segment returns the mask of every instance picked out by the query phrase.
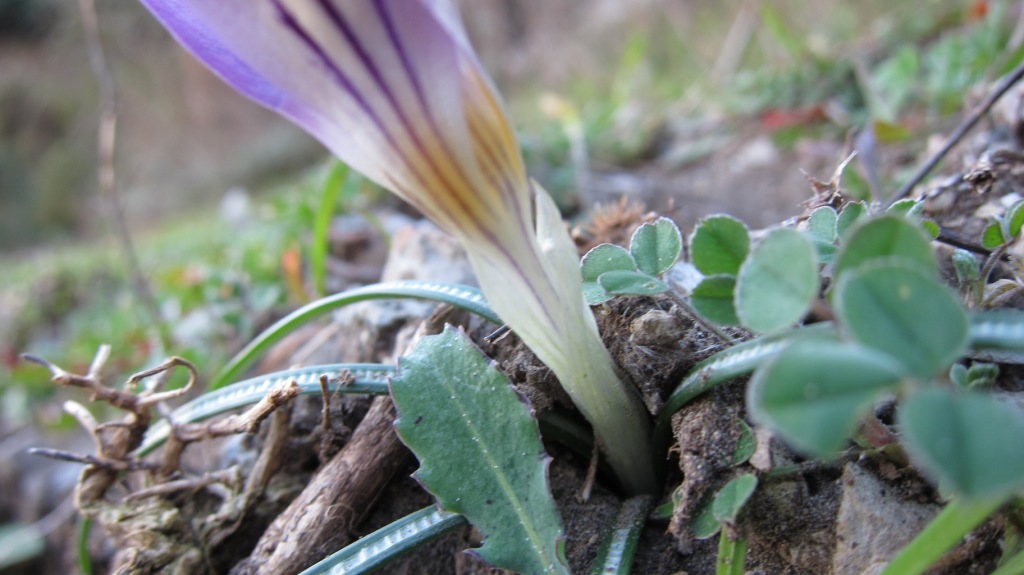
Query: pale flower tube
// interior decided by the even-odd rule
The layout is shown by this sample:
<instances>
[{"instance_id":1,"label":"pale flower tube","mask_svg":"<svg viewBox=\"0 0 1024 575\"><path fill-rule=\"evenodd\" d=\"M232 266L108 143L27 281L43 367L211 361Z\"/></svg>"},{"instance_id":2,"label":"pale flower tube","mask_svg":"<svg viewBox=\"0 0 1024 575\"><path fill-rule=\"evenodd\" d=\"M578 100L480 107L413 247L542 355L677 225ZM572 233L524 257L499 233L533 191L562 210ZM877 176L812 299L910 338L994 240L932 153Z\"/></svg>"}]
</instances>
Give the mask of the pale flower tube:
<instances>
[{"instance_id":1,"label":"pale flower tube","mask_svg":"<svg viewBox=\"0 0 1024 575\"><path fill-rule=\"evenodd\" d=\"M656 489L650 445L648 417L635 391L625 387L617 375L614 363L600 339L593 315L583 300L576 252L550 196L528 181L513 128L497 94L469 44L452 0L141 0L181 44L238 91L298 124L354 169L399 195L464 244L487 300L514 332L551 368L594 429L613 469L630 492L652 492Z\"/></svg>"}]
</instances>

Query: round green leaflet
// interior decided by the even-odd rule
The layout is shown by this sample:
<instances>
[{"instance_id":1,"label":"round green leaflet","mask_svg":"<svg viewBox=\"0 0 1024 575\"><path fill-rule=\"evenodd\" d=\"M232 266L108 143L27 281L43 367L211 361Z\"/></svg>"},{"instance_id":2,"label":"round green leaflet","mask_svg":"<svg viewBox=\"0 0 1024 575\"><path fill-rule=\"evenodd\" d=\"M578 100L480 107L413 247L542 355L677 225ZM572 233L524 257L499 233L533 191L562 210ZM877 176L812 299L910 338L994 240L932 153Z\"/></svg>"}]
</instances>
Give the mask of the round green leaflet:
<instances>
[{"instance_id":1,"label":"round green leaflet","mask_svg":"<svg viewBox=\"0 0 1024 575\"><path fill-rule=\"evenodd\" d=\"M801 320L806 314L819 289L818 265L815 250L810 241L801 233L789 228L777 228L769 233L753 250L740 269L736 289L736 312L743 325L755 331L763 333L778 331L791 326Z\"/></svg>"},{"instance_id":2,"label":"round green leaflet","mask_svg":"<svg viewBox=\"0 0 1024 575\"><path fill-rule=\"evenodd\" d=\"M965 351L968 340L968 318L958 298L933 276L923 271L919 265L901 257L883 259L863 265L841 277L835 293L835 307L843 329L863 345L888 354L904 366L907 371L923 379L929 379L938 372L944 370Z\"/></svg>"}]
</instances>

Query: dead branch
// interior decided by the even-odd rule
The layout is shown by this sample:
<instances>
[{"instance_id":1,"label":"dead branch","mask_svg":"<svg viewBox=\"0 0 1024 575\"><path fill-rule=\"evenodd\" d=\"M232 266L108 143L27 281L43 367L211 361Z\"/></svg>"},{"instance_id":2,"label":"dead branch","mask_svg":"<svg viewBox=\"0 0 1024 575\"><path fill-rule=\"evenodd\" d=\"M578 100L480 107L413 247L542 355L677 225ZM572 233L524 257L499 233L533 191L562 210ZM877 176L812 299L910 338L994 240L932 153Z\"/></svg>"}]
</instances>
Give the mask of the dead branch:
<instances>
[{"instance_id":1,"label":"dead branch","mask_svg":"<svg viewBox=\"0 0 1024 575\"><path fill-rule=\"evenodd\" d=\"M927 175L977 123L1006 92L1022 78L1024 78L1024 64L1023 62L995 86L983 102L973 110L971 114L963 121L949 137L941 148L933 154L903 186L888 199L885 205L890 206L899 200L907 197L916 185L920 183Z\"/></svg>"},{"instance_id":2,"label":"dead branch","mask_svg":"<svg viewBox=\"0 0 1024 575\"><path fill-rule=\"evenodd\" d=\"M136 491L125 497L125 501L136 501L145 498L171 494L181 491L192 491L201 489L215 483L219 483L229 485L238 484L241 478L237 467L207 473L199 477L186 478L164 483Z\"/></svg>"},{"instance_id":3,"label":"dead branch","mask_svg":"<svg viewBox=\"0 0 1024 575\"><path fill-rule=\"evenodd\" d=\"M232 575L264 575L295 571L308 566L353 540L353 530L368 512L392 477L410 461L411 455L398 438L393 426L396 413L390 397L376 397L364 418L356 428L351 439L336 455L320 468L302 492L264 533L250 557L232 568ZM445 306L423 323L410 344L410 349L424 335L439 333L452 309Z\"/></svg>"},{"instance_id":4,"label":"dead branch","mask_svg":"<svg viewBox=\"0 0 1024 575\"><path fill-rule=\"evenodd\" d=\"M100 87L100 119L97 137L99 185L101 195L108 203L114 228L132 276L136 295L154 325L162 324L162 315L157 301L143 273L126 220L117 182L114 162L116 149L117 117L116 85L108 66L99 31L99 25L94 0L79 0L79 9L82 19L85 46L93 73Z\"/></svg>"}]
</instances>

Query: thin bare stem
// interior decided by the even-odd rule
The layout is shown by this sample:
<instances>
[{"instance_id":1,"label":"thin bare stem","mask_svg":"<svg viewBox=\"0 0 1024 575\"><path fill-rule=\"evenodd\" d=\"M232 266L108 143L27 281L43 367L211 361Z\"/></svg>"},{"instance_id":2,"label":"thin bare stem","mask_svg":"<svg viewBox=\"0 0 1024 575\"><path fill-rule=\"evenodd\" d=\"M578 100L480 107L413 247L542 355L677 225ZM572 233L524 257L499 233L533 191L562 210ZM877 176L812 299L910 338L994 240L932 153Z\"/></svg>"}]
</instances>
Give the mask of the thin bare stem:
<instances>
[{"instance_id":1,"label":"thin bare stem","mask_svg":"<svg viewBox=\"0 0 1024 575\"><path fill-rule=\"evenodd\" d=\"M160 326L162 317L159 306L142 271L127 223L116 179L115 161L117 125L117 97L115 83L108 66L100 35L94 0L79 0L79 8L82 19L85 46L92 70L100 89L100 118L98 132L98 166L100 193L108 205L115 233L129 267L136 296L150 318L152 325Z\"/></svg>"},{"instance_id":2,"label":"thin bare stem","mask_svg":"<svg viewBox=\"0 0 1024 575\"><path fill-rule=\"evenodd\" d=\"M963 121L949 137L940 150L934 153L903 186L888 199L886 206L891 205L897 201L908 196L914 187L920 183L927 175L946 155L977 123L1006 92L1024 76L1024 62L1014 70L996 85L983 102L973 110L971 114Z\"/></svg>"}]
</instances>

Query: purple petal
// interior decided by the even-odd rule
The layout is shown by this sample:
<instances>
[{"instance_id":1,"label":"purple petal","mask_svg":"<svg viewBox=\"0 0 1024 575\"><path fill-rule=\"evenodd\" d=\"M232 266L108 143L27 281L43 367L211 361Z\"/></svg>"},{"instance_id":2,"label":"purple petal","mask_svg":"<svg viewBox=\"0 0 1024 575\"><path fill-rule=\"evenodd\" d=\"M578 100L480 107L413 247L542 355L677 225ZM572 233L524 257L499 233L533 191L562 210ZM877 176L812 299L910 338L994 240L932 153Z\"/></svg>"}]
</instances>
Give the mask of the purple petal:
<instances>
[{"instance_id":1,"label":"purple petal","mask_svg":"<svg viewBox=\"0 0 1024 575\"><path fill-rule=\"evenodd\" d=\"M447 0L142 0L158 18L197 57L243 94L285 115L311 133L346 163L405 198L445 229L461 237L495 242L498 236L527 234L529 191L514 134L494 90L470 49L451 1Z\"/></svg>"}]
</instances>

